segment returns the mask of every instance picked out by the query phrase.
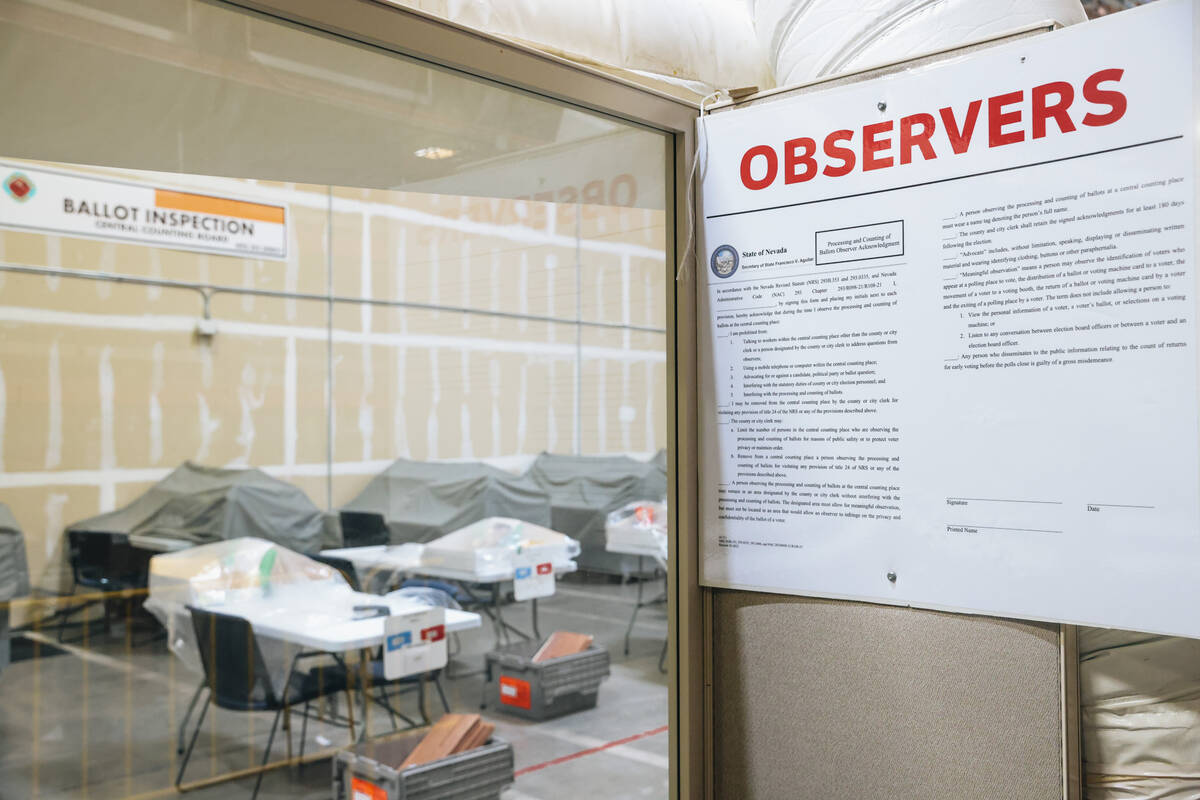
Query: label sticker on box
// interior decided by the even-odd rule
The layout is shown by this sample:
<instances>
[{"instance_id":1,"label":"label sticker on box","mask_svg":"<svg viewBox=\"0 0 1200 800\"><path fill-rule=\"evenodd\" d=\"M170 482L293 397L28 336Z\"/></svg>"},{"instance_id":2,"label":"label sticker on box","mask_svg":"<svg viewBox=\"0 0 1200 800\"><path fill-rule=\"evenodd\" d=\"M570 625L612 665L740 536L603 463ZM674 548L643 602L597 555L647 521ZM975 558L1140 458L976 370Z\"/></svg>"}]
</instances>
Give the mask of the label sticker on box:
<instances>
[{"instance_id":1,"label":"label sticker on box","mask_svg":"<svg viewBox=\"0 0 1200 800\"><path fill-rule=\"evenodd\" d=\"M499 696L502 704L527 709L531 709L531 687L529 682L501 674L499 681Z\"/></svg>"},{"instance_id":2,"label":"label sticker on box","mask_svg":"<svg viewBox=\"0 0 1200 800\"><path fill-rule=\"evenodd\" d=\"M386 791L382 788L370 782L360 778L354 777L351 780L351 800L388 800Z\"/></svg>"}]
</instances>

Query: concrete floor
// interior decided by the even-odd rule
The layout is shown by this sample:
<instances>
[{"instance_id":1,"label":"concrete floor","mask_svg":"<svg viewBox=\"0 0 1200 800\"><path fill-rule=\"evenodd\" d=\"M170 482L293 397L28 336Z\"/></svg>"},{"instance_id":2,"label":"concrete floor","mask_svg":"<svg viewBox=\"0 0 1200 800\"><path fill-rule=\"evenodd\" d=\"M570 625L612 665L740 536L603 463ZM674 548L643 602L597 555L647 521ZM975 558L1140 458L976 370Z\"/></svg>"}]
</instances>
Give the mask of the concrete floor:
<instances>
[{"instance_id":1,"label":"concrete floor","mask_svg":"<svg viewBox=\"0 0 1200 800\"><path fill-rule=\"evenodd\" d=\"M179 758L174 747L177 727L198 680L161 643L128 648L119 626L108 636L91 636L86 649L77 644L65 655L15 663L0 673L0 800L31 800L35 798L146 799L174 796L173 781ZM610 651L613 675L601 686L597 708L542 723L529 723L502 715L483 713L497 727L496 735L512 743L518 778L503 800L543 800L603 798L663 798L668 787L667 683L656 667L666 628L664 606L645 607L639 614L629 658L623 655L623 637L635 597L635 587L572 574L560 583L556 595L539 603L542 635L558 629L590 633ZM188 782L249 767L261 758L273 715L213 710L209 713L187 772ZM331 763L327 756L299 768L285 767L266 774L260 799L323 800L331 796ZM486 617L482 628L459 635L462 650L452 665L459 671L479 670L494 639ZM478 712L483 679L478 673L445 682L452 711ZM195 800L226 800L249 795L254 783L252 776L187 792ZM308 753L346 744L348 730L313 721L307 729ZM528 604L507 607L506 619L528 628ZM391 732L387 714L376 708L371 715L372 734ZM403 699L400 708L416 718L415 697ZM283 738L277 737L273 753L280 759L287 753ZM585 751L642 734L641 738L594 752ZM430 709L436 718L442 710L431 688ZM659 593L662 581L646 584L646 597ZM298 747L299 720L293 729Z\"/></svg>"}]
</instances>

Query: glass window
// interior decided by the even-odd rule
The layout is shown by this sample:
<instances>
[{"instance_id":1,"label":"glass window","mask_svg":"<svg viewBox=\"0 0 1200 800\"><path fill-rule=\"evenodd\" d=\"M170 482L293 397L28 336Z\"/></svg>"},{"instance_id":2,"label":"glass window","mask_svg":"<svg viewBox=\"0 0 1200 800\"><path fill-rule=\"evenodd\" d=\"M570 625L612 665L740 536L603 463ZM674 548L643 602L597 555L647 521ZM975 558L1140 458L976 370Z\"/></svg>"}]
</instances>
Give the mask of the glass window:
<instances>
[{"instance_id":1,"label":"glass window","mask_svg":"<svg viewBox=\"0 0 1200 800\"><path fill-rule=\"evenodd\" d=\"M511 748L516 770L505 798L667 796L667 679L659 669L665 640L666 322L668 136L578 108L222 5L188 0L14 0L0 16L0 145L0 707L0 794L8 798L169 796L178 777L201 798L253 791L261 776L261 797L327 797L336 754L359 740L359 754L399 762L432 723L470 713L461 746L479 758ZM545 645L566 653L538 668L531 659ZM579 686L555 695L551 666ZM428 641L438 624L447 632L445 654ZM556 581L539 580L538 564L551 563Z\"/></svg>"}]
</instances>

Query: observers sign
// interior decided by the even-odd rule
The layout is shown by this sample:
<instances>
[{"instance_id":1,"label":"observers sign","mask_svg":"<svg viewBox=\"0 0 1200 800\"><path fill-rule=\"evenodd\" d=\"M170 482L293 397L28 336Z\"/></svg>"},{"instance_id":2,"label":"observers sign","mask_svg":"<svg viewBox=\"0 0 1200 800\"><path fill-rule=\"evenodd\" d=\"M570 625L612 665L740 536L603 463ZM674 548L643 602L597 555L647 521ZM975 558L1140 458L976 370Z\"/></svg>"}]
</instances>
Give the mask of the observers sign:
<instances>
[{"instance_id":1,"label":"observers sign","mask_svg":"<svg viewBox=\"0 0 1200 800\"><path fill-rule=\"evenodd\" d=\"M703 582L708 585L854 599L1200 636L1200 414L1197 403L1195 19L1188 0L1163 0L1133 11L863 82L713 114L703 120L701 342Z\"/></svg>"}]
</instances>

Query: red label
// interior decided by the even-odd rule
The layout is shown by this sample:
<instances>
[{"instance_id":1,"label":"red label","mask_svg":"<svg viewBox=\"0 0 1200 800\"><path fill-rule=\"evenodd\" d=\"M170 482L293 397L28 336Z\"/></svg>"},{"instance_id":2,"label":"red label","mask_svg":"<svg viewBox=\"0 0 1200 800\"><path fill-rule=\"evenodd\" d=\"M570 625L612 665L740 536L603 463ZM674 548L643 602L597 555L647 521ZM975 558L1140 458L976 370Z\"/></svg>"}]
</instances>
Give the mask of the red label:
<instances>
[{"instance_id":1,"label":"red label","mask_svg":"<svg viewBox=\"0 0 1200 800\"><path fill-rule=\"evenodd\" d=\"M537 564L536 570L538 575L544 575L551 574L553 569L551 563L547 562L548 563Z\"/></svg>"},{"instance_id":2,"label":"red label","mask_svg":"<svg viewBox=\"0 0 1200 800\"><path fill-rule=\"evenodd\" d=\"M635 511L636 520L644 525L652 524L654 520L654 509L649 506L638 506Z\"/></svg>"},{"instance_id":3,"label":"red label","mask_svg":"<svg viewBox=\"0 0 1200 800\"><path fill-rule=\"evenodd\" d=\"M531 709L531 690L529 682L502 675L499 679L500 700L502 704L509 705L525 709Z\"/></svg>"},{"instance_id":4,"label":"red label","mask_svg":"<svg viewBox=\"0 0 1200 800\"><path fill-rule=\"evenodd\" d=\"M368 781L354 776L351 781L351 795L350 800L388 800L386 791L382 788Z\"/></svg>"},{"instance_id":5,"label":"red label","mask_svg":"<svg viewBox=\"0 0 1200 800\"><path fill-rule=\"evenodd\" d=\"M438 625L427 628L421 630L421 638L423 641L434 642L440 641L445 638L445 625Z\"/></svg>"},{"instance_id":6,"label":"red label","mask_svg":"<svg viewBox=\"0 0 1200 800\"><path fill-rule=\"evenodd\" d=\"M29 193L31 186L23 179L19 177L12 179L9 183L9 188L15 197L22 198Z\"/></svg>"}]
</instances>

